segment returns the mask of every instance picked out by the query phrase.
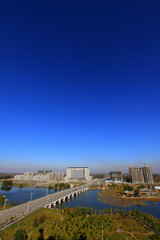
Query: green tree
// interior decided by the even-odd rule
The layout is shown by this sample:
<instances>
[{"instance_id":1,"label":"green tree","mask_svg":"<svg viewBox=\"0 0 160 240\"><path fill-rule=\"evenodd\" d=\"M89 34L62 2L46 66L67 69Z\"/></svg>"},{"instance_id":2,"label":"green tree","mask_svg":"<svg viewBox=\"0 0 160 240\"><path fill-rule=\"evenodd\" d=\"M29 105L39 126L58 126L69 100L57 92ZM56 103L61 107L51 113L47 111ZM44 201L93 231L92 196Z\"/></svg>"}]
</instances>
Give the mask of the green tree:
<instances>
[{"instance_id":1,"label":"green tree","mask_svg":"<svg viewBox=\"0 0 160 240\"><path fill-rule=\"evenodd\" d=\"M79 239L80 235L77 231L76 233L74 233L72 240L76 240Z\"/></svg>"},{"instance_id":2,"label":"green tree","mask_svg":"<svg viewBox=\"0 0 160 240\"><path fill-rule=\"evenodd\" d=\"M128 187L128 191L132 191L133 189L133 187L129 185Z\"/></svg>"},{"instance_id":3,"label":"green tree","mask_svg":"<svg viewBox=\"0 0 160 240\"><path fill-rule=\"evenodd\" d=\"M1 190L8 191L10 191L12 189L13 183L11 180L4 180L2 183L2 185Z\"/></svg>"},{"instance_id":4,"label":"green tree","mask_svg":"<svg viewBox=\"0 0 160 240\"><path fill-rule=\"evenodd\" d=\"M144 183L143 185L142 183L140 186L140 189L144 189L145 187Z\"/></svg>"},{"instance_id":5,"label":"green tree","mask_svg":"<svg viewBox=\"0 0 160 240\"><path fill-rule=\"evenodd\" d=\"M0 195L0 205L3 205L6 199L6 197L2 195Z\"/></svg>"},{"instance_id":6,"label":"green tree","mask_svg":"<svg viewBox=\"0 0 160 240\"><path fill-rule=\"evenodd\" d=\"M80 238L79 236L79 240L87 240L87 238L86 233L81 233Z\"/></svg>"},{"instance_id":7,"label":"green tree","mask_svg":"<svg viewBox=\"0 0 160 240\"><path fill-rule=\"evenodd\" d=\"M39 219L39 224L43 223L45 220L45 215L41 215Z\"/></svg>"},{"instance_id":8,"label":"green tree","mask_svg":"<svg viewBox=\"0 0 160 240\"><path fill-rule=\"evenodd\" d=\"M133 189L133 187L129 185L125 185L124 187L124 191L129 190L127 191L132 191Z\"/></svg>"},{"instance_id":9,"label":"green tree","mask_svg":"<svg viewBox=\"0 0 160 240\"><path fill-rule=\"evenodd\" d=\"M60 183L59 186L59 188L65 188L65 184L64 183Z\"/></svg>"},{"instance_id":10,"label":"green tree","mask_svg":"<svg viewBox=\"0 0 160 240\"><path fill-rule=\"evenodd\" d=\"M68 189L70 188L70 184L67 183L66 186L67 190Z\"/></svg>"},{"instance_id":11,"label":"green tree","mask_svg":"<svg viewBox=\"0 0 160 240\"><path fill-rule=\"evenodd\" d=\"M39 224L37 217L34 219L33 226L33 227L37 227Z\"/></svg>"},{"instance_id":12,"label":"green tree","mask_svg":"<svg viewBox=\"0 0 160 240\"><path fill-rule=\"evenodd\" d=\"M53 189L53 186L50 184L48 187L48 189L49 191Z\"/></svg>"},{"instance_id":13,"label":"green tree","mask_svg":"<svg viewBox=\"0 0 160 240\"><path fill-rule=\"evenodd\" d=\"M44 240L44 235L43 237L44 232L43 228L41 228L39 229L40 237L39 236L37 240Z\"/></svg>"},{"instance_id":14,"label":"green tree","mask_svg":"<svg viewBox=\"0 0 160 240\"><path fill-rule=\"evenodd\" d=\"M25 229L21 229L17 230L13 237L13 240L26 240L27 238L27 234Z\"/></svg>"},{"instance_id":15,"label":"green tree","mask_svg":"<svg viewBox=\"0 0 160 240\"><path fill-rule=\"evenodd\" d=\"M57 183L53 186L56 188L60 185Z\"/></svg>"},{"instance_id":16,"label":"green tree","mask_svg":"<svg viewBox=\"0 0 160 240\"><path fill-rule=\"evenodd\" d=\"M22 189L23 188L23 184L20 184L19 187L19 189Z\"/></svg>"},{"instance_id":17,"label":"green tree","mask_svg":"<svg viewBox=\"0 0 160 240\"><path fill-rule=\"evenodd\" d=\"M139 189L135 189L135 197L139 196Z\"/></svg>"}]
</instances>

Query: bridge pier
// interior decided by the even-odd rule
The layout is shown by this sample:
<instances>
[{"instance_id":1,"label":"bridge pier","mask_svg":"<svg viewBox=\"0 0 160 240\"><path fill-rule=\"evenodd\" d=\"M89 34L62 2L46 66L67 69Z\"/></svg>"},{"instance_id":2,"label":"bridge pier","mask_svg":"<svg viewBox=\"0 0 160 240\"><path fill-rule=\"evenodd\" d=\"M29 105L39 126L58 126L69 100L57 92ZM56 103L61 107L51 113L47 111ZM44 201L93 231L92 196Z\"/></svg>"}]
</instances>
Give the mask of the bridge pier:
<instances>
[{"instance_id":1,"label":"bridge pier","mask_svg":"<svg viewBox=\"0 0 160 240\"><path fill-rule=\"evenodd\" d=\"M67 195L67 199L70 200L70 195Z\"/></svg>"},{"instance_id":2,"label":"bridge pier","mask_svg":"<svg viewBox=\"0 0 160 240\"><path fill-rule=\"evenodd\" d=\"M70 193L62 197L61 195L60 198L56 200L54 198L54 201L45 205L45 208L51 208L52 206L56 206L56 204L62 204L60 203L67 201L65 200L69 200L79 195L88 190L88 187L84 187L86 188L78 189L80 190L76 189L75 189L72 193L70 189ZM61 194L62 196L62 193Z\"/></svg>"}]
</instances>

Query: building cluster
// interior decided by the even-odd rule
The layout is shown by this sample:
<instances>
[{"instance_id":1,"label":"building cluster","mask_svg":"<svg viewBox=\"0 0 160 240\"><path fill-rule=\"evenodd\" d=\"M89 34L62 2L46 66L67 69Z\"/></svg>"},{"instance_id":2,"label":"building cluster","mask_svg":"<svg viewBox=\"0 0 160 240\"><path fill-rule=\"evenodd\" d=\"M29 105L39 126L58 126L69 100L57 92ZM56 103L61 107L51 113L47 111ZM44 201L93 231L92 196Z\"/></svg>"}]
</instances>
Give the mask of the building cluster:
<instances>
[{"instance_id":1,"label":"building cluster","mask_svg":"<svg viewBox=\"0 0 160 240\"><path fill-rule=\"evenodd\" d=\"M143 167L138 168L137 166L135 167L129 168L129 173L131 181L134 184L141 184L145 183L148 184L152 184L154 183L152 174L151 167L150 167L146 165Z\"/></svg>"},{"instance_id":2,"label":"building cluster","mask_svg":"<svg viewBox=\"0 0 160 240\"><path fill-rule=\"evenodd\" d=\"M130 182L134 184L152 184L154 183L152 173L151 167L146 165L143 166L145 167L137 167L139 166L133 167L129 167L129 172ZM127 182L123 181L122 172L120 171L111 171L110 174L110 178L106 179L105 183L107 184L116 183L125 183Z\"/></svg>"},{"instance_id":3,"label":"building cluster","mask_svg":"<svg viewBox=\"0 0 160 240\"><path fill-rule=\"evenodd\" d=\"M155 190L157 189L153 189L144 188L140 189L139 190L138 196L141 197L150 197L157 196L158 195L158 191ZM126 190L125 192L124 190L124 195L128 197L134 196L135 198L135 190L130 191Z\"/></svg>"},{"instance_id":4,"label":"building cluster","mask_svg":"<svg viewBox=\"0 0 160 240\"><path fill-rule=\"evenodd\" d=\"M64 173L60 172L44 171L39 171L38 173L28 172L23 173L25 174L19 175L15 175L14 180L21 181L28 181L43 182L47 182L60 180L64 179L67 183L67 181L79 180L90 181L92 177L90 175L90 171L88 167L68 167L67 170L65 178L64 177ZM129 167L129 171L130 181L134 184L141 184L145 183L148 184L152 184L154 183L151 169L149 166L145 165L144 166L139 168L137 166L135 167ZM110 174L110 178L105 181L106 184L115 183L120 183L120 185L123 181L122 172L118 170L119 171L111 171Z\"/></svg>"},{"instance_id":5,"label":"building cluster","mask_svg":"<svg viewBox=\"0 0 160 240\"><path fill-rule=\"evenodd\" d=\"M21 181L29 181L42 182L46 182L59 180L64 178L64 173L60 172L56 172L42 173L25 172L24 174L20 175L15 175L14 180Z\"/></svg>"},{"instance_id":6,"label":"building cluster","mask_svg":"<svg viewBox=\"0 0 160 240\"><path fill-rule=\"evenodd\" d=\"M23 173L25 174L19 175L15 175L14 180L21 181L28 181L43 182L47 182L60 180L64 179L64 173L60 172L54 172L46 171L48 172L40 171L38 173L28 172ZM66 176L65 177L65 181L78 180L84 180L86 181L91 180L90 172L88 167L69 167L67 170Z\"/></svg>"},{"instance_id":7,"label":"building cluster","mask_svg":"<svg viewBox=\"0 0 160 240\"><path fill-rule=\"evenodd\" d=\"M70 167L67 169L67 173L65 179L66 181L73 180L91 180L90 172L88 167Z\"/></svg>"}]
</instances>

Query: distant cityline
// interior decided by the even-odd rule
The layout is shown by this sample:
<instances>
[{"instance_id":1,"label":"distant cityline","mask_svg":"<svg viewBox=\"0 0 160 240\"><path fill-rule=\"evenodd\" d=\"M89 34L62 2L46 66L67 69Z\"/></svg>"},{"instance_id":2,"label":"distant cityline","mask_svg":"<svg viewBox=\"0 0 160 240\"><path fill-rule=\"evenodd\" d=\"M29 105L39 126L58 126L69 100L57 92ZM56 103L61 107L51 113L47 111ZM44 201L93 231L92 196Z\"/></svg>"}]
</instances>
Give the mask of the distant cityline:
<instances>
[{"instance_id":1,"label":"distant cityline","mask_svg":"<svg viewBox=\"0 0 160 240\"><path fill-rule=\"evenodd\" d=\"M66 175L62 172L53 172L50 170L39 170L38 173L28 172L23 173L25 174L14 175L14 180L21 181L27 181L46 182L59 181L63 181L82 180L89 181L93 178L90 175L90 171L88 167L68 167L67 170ZM129 177L130 181L134 184L141 184L145 183L148 184L152 184L154 183L152 173L151 167L146 165L143 166L145 167L139 167L138 169L138 166L134 167L129 167ZM110 179L107 180L119 181L122 182L123 180L123 176L121 170L120 172L118 167L118 171L110 171Z\"/></svg>"}]
</instances>

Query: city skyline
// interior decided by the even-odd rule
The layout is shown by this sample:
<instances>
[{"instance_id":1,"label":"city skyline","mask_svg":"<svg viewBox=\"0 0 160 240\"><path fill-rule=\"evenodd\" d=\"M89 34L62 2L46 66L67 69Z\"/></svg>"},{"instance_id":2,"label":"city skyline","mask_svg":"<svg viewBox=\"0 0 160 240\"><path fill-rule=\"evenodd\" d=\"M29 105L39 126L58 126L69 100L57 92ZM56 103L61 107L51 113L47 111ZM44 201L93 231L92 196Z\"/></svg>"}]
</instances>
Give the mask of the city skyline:
<instances>
[{"instance_id":1,"label":"city skyline","mask_svg":"<svg viewBox=\"0 0 160 240\"><path fill-rule=\"evenodd\" d=\"M145 161L151 167L153 173L160 173L160 72L159 68L160 62L160 50L159 46L160 38L160 3L142 2L107 2L95 3L83 2L79 3L62 1L61 3L53 2L16 2L9 1L1 3L0 13L0 19L2 23L0 45L1 52L0 89L0 172L13 172L36 171L42 168L64 171L68 166L88 166L92 172L108 172L119 168L124 172L128 172L128 167L138 165L142 166Z\"/></svg>"}]
</instances>

